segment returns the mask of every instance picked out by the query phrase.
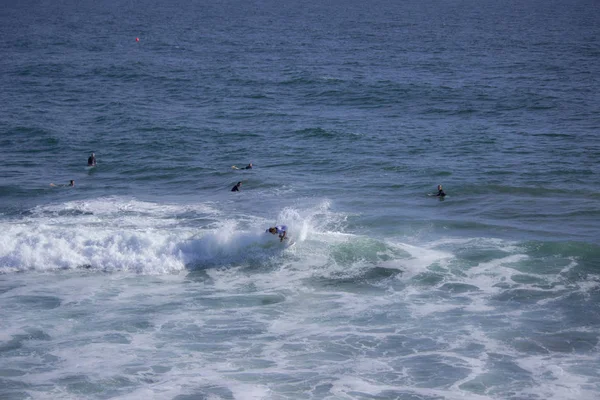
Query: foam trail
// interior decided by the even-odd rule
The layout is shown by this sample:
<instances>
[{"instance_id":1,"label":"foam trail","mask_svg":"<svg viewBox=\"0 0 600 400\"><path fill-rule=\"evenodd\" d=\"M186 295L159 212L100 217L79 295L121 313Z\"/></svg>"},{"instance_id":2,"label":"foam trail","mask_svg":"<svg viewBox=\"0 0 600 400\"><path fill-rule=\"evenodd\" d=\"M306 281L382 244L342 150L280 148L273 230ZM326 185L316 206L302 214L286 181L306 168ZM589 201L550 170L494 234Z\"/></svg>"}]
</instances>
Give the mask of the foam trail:
<instances>
[{"instance_id":1,"label":"foam trail","mask_svg":"<svg viewBox=\"0 0 600 400\"><path fill-rule=\"evenodd\" d=\"M128 230L69 228L43 224L38 226L23 225L2 227L5 233L4 240L0 245L0 270L5 272L31 270L73 269L78 267L95 268L108 271L126 271L160 273L178 271L185 267L177 246L181 238L166 232Z\"/></svg>"},{"instance_id":2,"label":"foam trail","mask_svg":"<svg viewBox=\"0 0 600 400\"><path fill-rule=\"evenodd\" d=\"M211 205L190 205L159 204L111 197L89 201L77 201L34 208L28 216L17 221L1 221L0 228L5 234L0 246L0 272L88 268L111 272L124 271L151 274L173 273L189 267L226 266L253 261L265 261L284 249L271 235L264 233L269 224L266 220L258 217L253 218L240 229L242 221L238 219L220 219L221 213ZM323 224L335 221L336 217L327 216L329 203L325 202L314 209L300 211L292 208L284 208L277 218L287 224L292 236L298 241L305 240L317 231L313 219L318 213ZM200 218L206 222L200 226L192 222Z\"/></svg>"}]
</instances>

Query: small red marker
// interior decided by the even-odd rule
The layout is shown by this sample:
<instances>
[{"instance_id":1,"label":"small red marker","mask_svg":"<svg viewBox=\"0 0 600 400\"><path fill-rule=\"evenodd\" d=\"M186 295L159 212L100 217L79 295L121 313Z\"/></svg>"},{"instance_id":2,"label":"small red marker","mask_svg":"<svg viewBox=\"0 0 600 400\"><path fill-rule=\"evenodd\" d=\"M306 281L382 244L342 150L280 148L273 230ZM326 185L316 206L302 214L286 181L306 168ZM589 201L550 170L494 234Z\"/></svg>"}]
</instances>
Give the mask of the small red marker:
<instances>
[{"instance_id":1,"label":"small red marker","mask_svg":"<svg viewBox=\"0 0 600 400\"><path fill-rule=\"evenodd\" d=\"M136 40L135 38L136 42L139 42L140 39L137 37L136 36Z\"/></svg>"}]
</instances>

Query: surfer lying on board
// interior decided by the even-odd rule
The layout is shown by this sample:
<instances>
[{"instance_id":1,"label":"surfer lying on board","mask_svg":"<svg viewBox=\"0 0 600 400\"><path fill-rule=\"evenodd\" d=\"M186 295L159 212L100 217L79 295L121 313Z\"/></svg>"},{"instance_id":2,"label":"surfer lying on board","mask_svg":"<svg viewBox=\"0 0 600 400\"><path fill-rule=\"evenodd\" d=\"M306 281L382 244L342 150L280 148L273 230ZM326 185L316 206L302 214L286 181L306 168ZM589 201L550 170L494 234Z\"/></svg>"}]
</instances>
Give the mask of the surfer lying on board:
<instances>
[{"instance_id":1,"label":"surfer lying on board","mask_svg":"<svg viewBox=\"0 0 600 400\"><path fill-rule=\"evenodd\" d=\"M88 159L88 166L96 166L96 158L94 153L91 153L90 157Z\"/></svg>"},{"instance_id":2,"label":"surfer lying on board","mask_svg":"<svg viewBox=\"0 0 600 400\"><path fill-rule=\"evenodd\" d=\"M251 169L253 168L252 163L249 163L246 167L242 168L240 168L234 165L234 166L231 167L234 169Z\"/></svg>"},{"instance_id":3,"label":"surfer lying on board","mask_svg":"<svg viewBox=\"0 0 600 400\"><path fill-rule=\"evenodd\" d=\"M50 186L55 187L74 187L75 185L75 181L70 179L69 184L58 184L51 183Z\"/></svg>"},{"instance_id":4,"label":"surfer lying on board","mask_svg":"<svg viewBox=\"0 0 600 400\"><path fill-rule=\"evenodd\" d=\"M281 242L285 239L286 239L287 231L287 226L285 225L276 225L278 226L268 228L267 231L268 232L272 234L278 234Z\"/></svg>"},{"instance_id":5,"label":"surfer lying on board","mask_svg":"<svg viewBox=\"0 0 600 400\"><path fill-rule=\"evenodd\" d=\"M235 185L234 186L231 190L233 192L240 191L240 188L242 184L241 180L240 182L239 182Z\"/></svg>"}]
</instances>

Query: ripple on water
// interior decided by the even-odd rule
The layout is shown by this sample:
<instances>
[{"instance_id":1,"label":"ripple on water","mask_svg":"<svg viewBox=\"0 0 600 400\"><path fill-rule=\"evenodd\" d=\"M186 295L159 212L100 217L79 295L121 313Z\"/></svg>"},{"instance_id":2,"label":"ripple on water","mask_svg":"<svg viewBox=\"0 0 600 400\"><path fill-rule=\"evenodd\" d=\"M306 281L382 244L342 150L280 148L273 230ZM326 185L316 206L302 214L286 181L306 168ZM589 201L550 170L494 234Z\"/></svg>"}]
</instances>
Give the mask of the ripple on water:
<instances>
[{"instance_id":1,"label":"ripple on water","mask_svg":"<svg viewBox=\"0 0 600 400\"><path fill-rule=\"evenodd\" d=\"M24 348L26 342L32 340L38 340L47 341L51 339L49 335L43 331L35 329L31 329L28 333L13 335L12 339L0 345L0 354L5 352L9 352L15 350Z\"/></svg>"},{"instance_id":2,"label":"ripple on water","mask_svg":"<svg viewBox=\"0 0 600 400\"><path fill-rule=\"evenodd\" d=\"M573 331L565 331L563 332L545 335L541 334L537 334L528 338L519 339L515 341L515 347L519 350L529 354L548 354L552 352L567 353L587 353L594 349L598 343L598 338L596 334L587 332Z\"/></svg>"},{"instance_id":3,"label":"ripple on water","mask_svg":"<svg viewBox=\"0 0 600 400\"><path fill-rule=\"evenodd\" d=\"M53 296L31 295L26 295L22 296L14 296L10 298L16 301L16 302L27 306L31 309L36 309L47 310L54 309L60 307L62 302L60 298Z\"/></svg>"}]
</instances>

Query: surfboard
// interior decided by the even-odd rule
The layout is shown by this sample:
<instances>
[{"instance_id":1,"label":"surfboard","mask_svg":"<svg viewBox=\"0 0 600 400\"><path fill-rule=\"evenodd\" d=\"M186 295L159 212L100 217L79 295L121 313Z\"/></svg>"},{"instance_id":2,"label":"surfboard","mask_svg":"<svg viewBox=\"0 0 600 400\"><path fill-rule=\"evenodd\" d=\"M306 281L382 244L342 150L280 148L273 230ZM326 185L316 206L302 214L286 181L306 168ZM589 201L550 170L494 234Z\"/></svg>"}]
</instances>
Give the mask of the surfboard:
<instances>
[{"instance_id":1,"label":"surfboard","mask_svg":"<svg viewBox=\"0 0 600 400\"><path fill-rule=\"evenodd\" d=\"M289 236L287 236L281 243L284 248L287 248L291 247L295 244L295 240Z\"/></svg>"}]
</instances>

